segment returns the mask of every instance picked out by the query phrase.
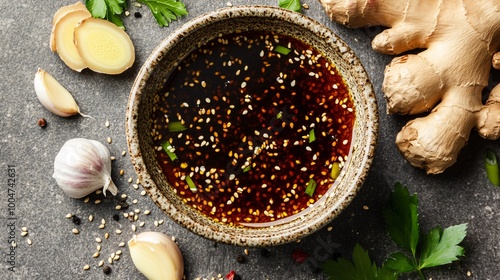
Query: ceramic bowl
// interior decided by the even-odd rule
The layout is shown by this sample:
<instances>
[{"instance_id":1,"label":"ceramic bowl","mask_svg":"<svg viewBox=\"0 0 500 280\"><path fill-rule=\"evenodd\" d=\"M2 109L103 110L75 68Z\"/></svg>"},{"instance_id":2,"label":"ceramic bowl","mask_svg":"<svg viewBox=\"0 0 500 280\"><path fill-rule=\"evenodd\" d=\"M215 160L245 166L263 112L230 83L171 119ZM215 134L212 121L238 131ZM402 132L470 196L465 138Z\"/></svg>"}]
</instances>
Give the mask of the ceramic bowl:
<instances>
[{"instance_id":1,"label":"ceramic bowl","mask_svg":"<svg viewBox=\"0 0 500 280\"><path fill-rule=\"evenodd\" d=\"M153 52L141 68L130 93L126 118L126 130L128 147L132 161L140 182L157 206L173 220L193 232L213 241L243 246L271 246L294 241L310 234L330 222L344 210L356 195L367 175L374 155L378 128L378 119L376 99L369 79L360 61L345 43L329 29L317 22L301 14L274 7L262 6L242 6L220 9L193 19L167 37ZM283 224L265 227L236 227L216 222L183 203L170 186L160 168L155 155L153 140L149 133L152 123L153 96L161 89L172 71L180 61L198 46L220 35L235 32L235 30L270 30L294 37L313 46L334 63L347 84L354 103L356 120L354 124L351 154L337 180L323 197L298 218Z\"/></svg>"}]
</instances>

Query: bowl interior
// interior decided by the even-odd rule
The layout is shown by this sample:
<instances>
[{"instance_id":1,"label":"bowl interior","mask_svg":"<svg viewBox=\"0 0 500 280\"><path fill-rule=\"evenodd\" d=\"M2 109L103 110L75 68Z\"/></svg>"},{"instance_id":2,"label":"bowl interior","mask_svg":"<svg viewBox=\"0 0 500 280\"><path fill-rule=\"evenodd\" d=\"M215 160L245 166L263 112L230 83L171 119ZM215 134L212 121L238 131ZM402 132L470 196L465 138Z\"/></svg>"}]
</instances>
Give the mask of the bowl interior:
<instances>
[{"instance_id":1,"label":"bowl interior","mask_svg":"<svg viewBox=\"0 0 500 280\"><path fill-rule=\"evenodd\" d=\"M301 14L273 7L259 6L245 6L221 9L199 17L189 22L166 38L151 55L141 69L131 91L127 112L127 136L131 158L142 185L157 205L176 222L202 236L220 242L244 246L268 246L293 241L313 232L332 220L347 206L356 194L367 175L372 159L377 138L378 120L376 99L368 77L360 62L346 44L327 28ZM155 93L162 89L169 76L178 63L192 51L207 42L219 36L241 30L271 30L277 33L294 37L316 48L334 64L348 86L355 108L355 122L350 156L335 183L324 196L298 218L280 225L260 228L242 227L234 227L215 222L184 204L169 185L156 159L153 140L150 134L152 123L152 111Z\"/></svg>"}]
</instances>

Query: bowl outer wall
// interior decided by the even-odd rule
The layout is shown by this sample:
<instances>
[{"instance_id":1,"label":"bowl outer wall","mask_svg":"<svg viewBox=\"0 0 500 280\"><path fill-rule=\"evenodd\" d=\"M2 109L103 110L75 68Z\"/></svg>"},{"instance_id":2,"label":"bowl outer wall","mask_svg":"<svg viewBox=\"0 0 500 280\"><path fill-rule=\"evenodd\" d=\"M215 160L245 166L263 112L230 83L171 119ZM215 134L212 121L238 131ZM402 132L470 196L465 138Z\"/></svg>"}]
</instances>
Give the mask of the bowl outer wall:
<instances>
[{"instance_id":1,"label":"bowl outer wall","mask_svg":"<svg viewBox=\"0 0 500 280\"><path fill-rule=\"evenodd\" d=\"M171 34L153 51L138 73L129 97L126 119L126 130L128 147L135 170L142 185L156 204L161 209L176 222L199 235L217 242L243 246L273 246L297 240L319 229L332 220L350 203L362 185L367 175L373 159L378 130L378 114L376 98L371 84L365 70L351 49L329 29L317 22L301 14L275 7L263 6L241 6L217 10L193 19ZM347 84L355 105L356 121L353 130L353 138L351 155L336 182L325 195L309 212L286 224L264 228L234 227L215 222L184 204L168 185L154 155L154 149L149 132L151 125L151 118L144 117L152 107L152 95L161 89L174 67L195 48L216 37L221 32L237 27L247 29L242 26L252 29L270 29L296 37L314 46L333 61Z\"/></svg>"}]
</instances>

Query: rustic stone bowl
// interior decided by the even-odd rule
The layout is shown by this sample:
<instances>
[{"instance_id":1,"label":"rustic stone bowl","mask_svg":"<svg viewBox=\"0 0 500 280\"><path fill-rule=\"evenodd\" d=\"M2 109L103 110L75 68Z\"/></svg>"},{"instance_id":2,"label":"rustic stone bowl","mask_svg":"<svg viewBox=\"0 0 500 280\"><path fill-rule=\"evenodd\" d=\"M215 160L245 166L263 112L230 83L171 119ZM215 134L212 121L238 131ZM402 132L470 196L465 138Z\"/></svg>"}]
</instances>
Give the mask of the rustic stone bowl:
<instances>
[{"instance_id":1,"label":"rustic stone bowl","mask_svg":"<svg viewBox=\"0 0 500 280\"><path fill-rule=\"evenodd\" d=\"M328 223L347 207L357 193L368 173L374 154L378 129L378 119L376 99L369 79L362 65L350 48L331 31L317 22L301 14L274 7L260 6L242 6L221 9L193 19L167 37L153 52L142 67L131 90L126 117L126 130L128 147L133 164L141 184L156 204L176 222L199 235L214 241L243 246L272 246L297 240L317 230ZM353 134L351 155L337 180L323 197L311 207L300 213L300 217L282 224L264 227L234 227L216 222L201 214L182 202L167 181L156 160L152 137L149 132L152 124L152 111L153 97L163 86L175 66L196 47L222 34L233 32L238 29L243 30L272 30L301 40L316 48L333 62L344 78L354 102L356 119Z\"/></svg>"}]
</instances>

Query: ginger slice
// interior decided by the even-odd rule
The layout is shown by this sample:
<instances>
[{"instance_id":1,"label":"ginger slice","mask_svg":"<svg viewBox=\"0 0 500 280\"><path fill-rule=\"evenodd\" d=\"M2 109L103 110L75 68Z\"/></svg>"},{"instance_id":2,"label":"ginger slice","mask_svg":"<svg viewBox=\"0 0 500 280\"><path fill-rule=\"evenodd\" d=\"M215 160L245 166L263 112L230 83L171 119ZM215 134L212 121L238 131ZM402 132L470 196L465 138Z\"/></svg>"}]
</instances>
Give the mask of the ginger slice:
<instances>
[{"instance_id":1,"label":"ginger slice","mask_svg":"<svg viewBox=\"0 0 500 280\"><path fill-rule=\"evenodd\" d=\"M69 13L74 11L81 10L87 11L87 9L85 5L81 2L76 2L75 4L64 6L57 10L53 17L52 25L55 26L58 21L64 16ZM52 51L56 53L57 49L55 41L55 35L54 37L55 32L51 32L50 42L50 46Z\"/></svg>"},{"instance_id":2,"label":"ginger slice","mask_svg":"<svg viewBox=\"0 0 500 280\"><path fill-rule=\"evenodd\" d=\"M74 31L79 22L86 18L91 18L91 13L86 10L77 10L64 14L55 24L52 31L55 44L55 48L60 57L67 66L76 71L80 72L88 66L85 63L82 59L74 43Z\"/></svg>"},{"instance_id":3,"label":"ginger slice","mask_svg":"<svg viewBox=\"0 0 500 280\"><path fill-rule=\"evenodd\" d=\"M74 43L82 59L88 68L96 72L108 74L120 74L132 66L135 60L135 52L133 44L130 38L126 32L112 23L102 19L88 17L82 20L75 29L74 36Z\"/></svg>"}]
</instances>

